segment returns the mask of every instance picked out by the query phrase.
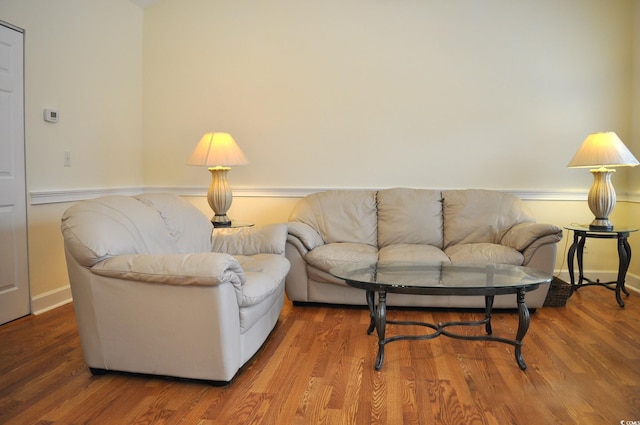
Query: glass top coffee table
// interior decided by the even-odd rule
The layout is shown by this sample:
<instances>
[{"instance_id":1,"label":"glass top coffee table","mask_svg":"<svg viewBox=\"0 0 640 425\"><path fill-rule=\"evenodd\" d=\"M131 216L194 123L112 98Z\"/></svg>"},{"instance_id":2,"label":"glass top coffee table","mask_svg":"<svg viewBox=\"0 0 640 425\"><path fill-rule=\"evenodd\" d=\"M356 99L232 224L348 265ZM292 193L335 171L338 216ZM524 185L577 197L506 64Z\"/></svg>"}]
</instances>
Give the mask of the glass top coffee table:
<instances>
[{"instance_id":1,"label":"glass top coffee table","mask_svg":"<svg viewBox=\"0 0 640 425\"><path fill-rule=\"evenodd\" d=\"M426 263L406 263L395 262L370 264L348 263L331 269L331 275L344 280L350 286L365 290L371 319L368 334L376 330L378 337L378 352L375 365L375 370L381 370L384 359L384 348L387 343L398 340L429 340L441 335L459 339L495 341L515 346L515 360L522 371L527 367L521 352L523 341L530 324L530 315L525 303L525 293L550 282L552 277L540 271L520 266L496 264ZM485 296L485 316L483 320L449 322L436 324L411 321L392 321L386 319L386 301L387 293L397 293L422 295L475 296ZM491 318L494 296L503 294L515 294L519 318L517 334L514 340L492 336ZM386 324L422 326L434 331L423 335L397 335L386 338ZM476 326L485 325L486 335L461 335L445 329L452 326ZM377 292L378 301L376 306L374 297Z\"/></svg>"}]
</instances>

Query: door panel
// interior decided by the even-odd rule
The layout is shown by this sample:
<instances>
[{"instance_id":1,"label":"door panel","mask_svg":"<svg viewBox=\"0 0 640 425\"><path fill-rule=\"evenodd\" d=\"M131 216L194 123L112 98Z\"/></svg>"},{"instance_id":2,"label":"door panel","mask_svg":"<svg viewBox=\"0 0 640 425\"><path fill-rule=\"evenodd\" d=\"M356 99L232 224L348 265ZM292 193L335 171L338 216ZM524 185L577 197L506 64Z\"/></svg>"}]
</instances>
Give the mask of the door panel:
<instances>
[{"instance_id":1,"label":"door panel","mask_svg":"<svg viewBox=\"0 0 640 425\"><path fill-rule=\"evenodd\" d=\"M23 33L0 22L0 325L30 313L30 303L28 271L26 200L24 141Z\"/></svg>"}]
</instances>

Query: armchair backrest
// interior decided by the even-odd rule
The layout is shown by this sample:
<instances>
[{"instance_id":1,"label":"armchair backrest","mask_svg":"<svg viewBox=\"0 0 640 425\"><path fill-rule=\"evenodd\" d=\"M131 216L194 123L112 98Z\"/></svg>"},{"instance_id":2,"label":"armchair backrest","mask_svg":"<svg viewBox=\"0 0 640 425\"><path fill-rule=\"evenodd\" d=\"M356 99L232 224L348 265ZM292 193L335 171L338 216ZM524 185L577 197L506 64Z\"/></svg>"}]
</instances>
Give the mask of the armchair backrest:
<instances>
[{"instance_id":1,"label":"armchair backrest","mask_svg":"<svg viewBox=\"0 0 640 425\"><path fill-rule=\"evenodd\" d=\"M63 214L61 227L66 248L81 265L89 267L109 257L130 254L161 254L203 252L211 251L211 237L212 225L205 215L185 200L174 194L142 194L134 197L114 195L79 202L71 207Z\"/></svg>"}]
</instances>

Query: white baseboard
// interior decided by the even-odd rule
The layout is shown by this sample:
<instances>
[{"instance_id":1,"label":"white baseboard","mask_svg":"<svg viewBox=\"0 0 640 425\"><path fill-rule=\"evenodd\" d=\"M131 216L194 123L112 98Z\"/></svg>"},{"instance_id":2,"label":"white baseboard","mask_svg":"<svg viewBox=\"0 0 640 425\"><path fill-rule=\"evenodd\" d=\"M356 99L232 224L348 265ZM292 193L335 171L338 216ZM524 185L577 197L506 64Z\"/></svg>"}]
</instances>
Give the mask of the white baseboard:
<instances>
[{"instance_id":1,"label":"white baseboard","mask_svg":"<svg viewBox=\"0 0 640 425\"><path fill-rule=\"evenodd\" d=\"M584 276L589 278L592 280L600 279L600 281L605 282L615 281L617 278L617 271L590 271L584 270ZM630 290L640 293L640 276L628 273L626 277L625 287ZM556 276L565 281L570 283L570 278L567 271L563 271L559 273L556 271ZM577 270L575 277L577 280Z\"/></svg>"},{"instance_id":2,"label":"white baseboard","mask_svg":"<svg viewBox=\"0 0 640 425\"><path fill-rule=\"evenodd\" d=\"M71 302L72 298L71 291L69 286L65 286L33 297L31 300L31 308L32 314L37 315L41 314Z\"/></svg>"},{"instance_id":3,"label":"white baseboard","mask_svg":"<svg viewBox=\"0 0 640 425\"><path fill-rule=\"evenodd\" d=\"M37 315L41 314L66 304L72 302L72 294L69 286L65 286L39 295L32 298L31 303L32 314ZM617 278L617 272L605 272L585 271L584 275L592 279L599 279L605 282L612 281ZM626 288L635 292L640 293L640 276L632 274L627 274L626 279ZM562 280L569 282L570 280L567 270L556 274Z\"/></svg>"}]
</instances>

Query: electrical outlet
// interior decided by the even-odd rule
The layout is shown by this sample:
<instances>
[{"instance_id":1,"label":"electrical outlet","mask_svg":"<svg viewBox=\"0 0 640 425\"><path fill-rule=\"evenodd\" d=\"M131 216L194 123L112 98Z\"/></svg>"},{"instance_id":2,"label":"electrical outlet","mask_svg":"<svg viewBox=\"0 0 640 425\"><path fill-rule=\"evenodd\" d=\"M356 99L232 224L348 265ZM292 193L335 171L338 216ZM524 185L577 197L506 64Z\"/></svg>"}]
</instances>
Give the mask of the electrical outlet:
<instances>
[{"instance_id":1,"label":"electrical outlet","mask_svg":"<svg viewBox=\"0 0 640 425\"><path fill-rule=\"evenodd\" d=\"M71 165L71 154L69 151L65 151L63 155L63 163L65 167L70 167Z\"/></svg>"}]
</instances>

